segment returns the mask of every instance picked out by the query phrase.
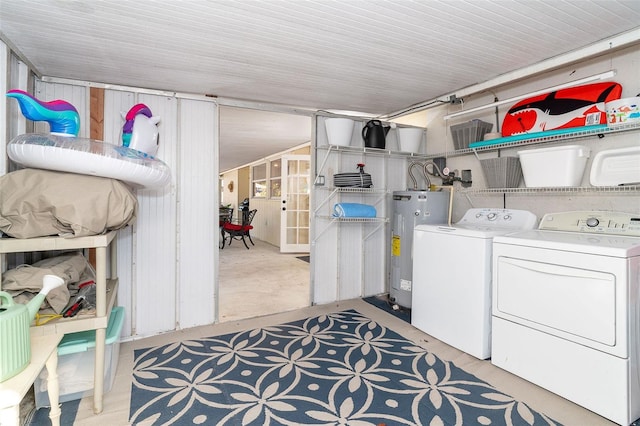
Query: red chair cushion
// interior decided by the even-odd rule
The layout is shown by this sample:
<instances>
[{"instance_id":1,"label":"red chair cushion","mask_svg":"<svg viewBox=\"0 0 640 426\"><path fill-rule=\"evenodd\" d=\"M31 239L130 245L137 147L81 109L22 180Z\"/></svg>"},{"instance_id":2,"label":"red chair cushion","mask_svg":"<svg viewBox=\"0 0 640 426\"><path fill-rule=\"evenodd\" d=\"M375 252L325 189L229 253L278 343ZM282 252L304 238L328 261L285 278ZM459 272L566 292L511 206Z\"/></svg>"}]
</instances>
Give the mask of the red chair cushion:
<instances>
[{"instance_id":1,"label":"red chair cushion","mask_svg":"<svg viewBox=\"0 0 640 426\"><path fill-rule=\"evenodd\" d=\"M245 230L245 231L253 229L252 225L245 226L243 227L242 225L229 223L225 223L223 226L223 229L231 231L240 231Z\"/></svg>"}]
</instances>

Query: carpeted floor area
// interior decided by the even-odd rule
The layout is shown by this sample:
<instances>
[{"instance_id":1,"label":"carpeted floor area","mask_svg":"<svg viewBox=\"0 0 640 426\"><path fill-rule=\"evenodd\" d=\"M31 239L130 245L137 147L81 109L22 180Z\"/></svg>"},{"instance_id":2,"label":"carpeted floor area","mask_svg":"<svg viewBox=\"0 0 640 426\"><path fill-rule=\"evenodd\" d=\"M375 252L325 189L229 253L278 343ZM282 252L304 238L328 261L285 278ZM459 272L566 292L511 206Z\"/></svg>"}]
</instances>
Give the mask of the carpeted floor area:
<instances>
[{"instance_id":1,"label":"carpeted floor area","mask_svg":"<svg viewBox=\"0 0 640 426\"><path fill-rule=\"evenodd\" d=\"M222 424L237 425L270 424L294 425L317 424L351 424L438 425L471 424L558 425L555 421L456 366L406 339L391 329L351 309L280 324L212 337L135 350L130 413L130 424Z\"/></svg>"}]
</instances>

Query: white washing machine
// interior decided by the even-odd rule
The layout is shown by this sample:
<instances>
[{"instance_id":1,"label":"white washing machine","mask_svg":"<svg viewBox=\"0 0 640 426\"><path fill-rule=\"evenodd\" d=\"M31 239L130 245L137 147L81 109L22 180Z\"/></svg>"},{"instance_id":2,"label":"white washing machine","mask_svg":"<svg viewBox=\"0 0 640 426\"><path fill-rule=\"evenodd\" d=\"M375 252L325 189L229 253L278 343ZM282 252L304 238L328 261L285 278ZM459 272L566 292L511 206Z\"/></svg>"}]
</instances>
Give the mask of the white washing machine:
<instances>
[{"instance_id":1,"label":"white washing machine","mask_svg":"<svg viewBox=\"0 0 640 426\"><path fill-rule=\"evenodd\" d=\"M448 344L481 359L487 359L491 353L491 277L492 241L494 236L525 229L535 229L537 217L531 212L518 210L473 208L467 211L461 220L452 226L440 225L417 225L414 231L414 254L411 322L413 326Z\"/></svg>"},{"instance_id":2,"label":"white washing machine","mask_svg":"<svg viewBox=\"0 0 640 426\"><path fill-rule=\"evenodd\" d=\"M622 425L628 425L640 416L639 336L640 304L640 215L608 212L562 212L543 216L539 229L495 237L493 249L492 363Z\"/></svg>"}]
</instances>

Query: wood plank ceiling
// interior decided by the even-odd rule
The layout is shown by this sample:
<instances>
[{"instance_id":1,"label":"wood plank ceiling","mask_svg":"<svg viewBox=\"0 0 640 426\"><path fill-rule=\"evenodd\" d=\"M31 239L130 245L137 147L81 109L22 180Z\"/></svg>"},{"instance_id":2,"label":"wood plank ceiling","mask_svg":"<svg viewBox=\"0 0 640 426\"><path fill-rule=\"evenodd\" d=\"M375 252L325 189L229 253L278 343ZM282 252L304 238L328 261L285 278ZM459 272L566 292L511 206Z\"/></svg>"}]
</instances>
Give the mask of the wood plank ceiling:
<instances>
[{"instance_id":1,"label":"wood plank ceiling","mask_svg":"<svg viewBox=\"0 0 640 426\"><path fill-rule=\"evenodd\" d=\"M41 75L129 86L199 94L321 110L347 110L373 114L389 113L412 105L591 44L639 27L640 1L634 0L438 0L249 0L193 0L189 1L153 0L120 1L110 0L2 0L0 7L0 37L24 56Z\"/></svg>"}]
</instances>

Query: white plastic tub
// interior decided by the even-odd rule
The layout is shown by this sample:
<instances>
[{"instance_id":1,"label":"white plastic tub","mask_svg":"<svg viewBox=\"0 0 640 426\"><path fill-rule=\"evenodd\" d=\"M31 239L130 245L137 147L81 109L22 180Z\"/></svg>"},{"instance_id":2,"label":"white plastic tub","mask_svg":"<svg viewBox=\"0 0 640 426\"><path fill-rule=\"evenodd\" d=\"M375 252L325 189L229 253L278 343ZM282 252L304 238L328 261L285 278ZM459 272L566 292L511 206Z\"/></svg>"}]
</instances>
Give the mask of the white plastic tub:
<instances>
[{"instance_id":1,"label":"white plastic tub","mask_svg":"<svg viewBox=\"0 0 640 426\"><path fill-rule=\"evenodd\" d=\"M526 187L563 187L580 186L585 169L587 160L590 155L590 149L584 146L576 145L554 147L528 150L517 152L520 162Z\"/></svg>"},{"instance_id":2,"label":"white plastic tub","mask_svg":"<svg viewBox=\"0 0 640 426\"><path fill-rule=\"evenodd\" d=\"M95 330L67 334L58 347L58 365L57 370L59 382L59 403L80 399L86 396L93 395L95 351ZM111 313L106 333L104 385L103 391L107 393L111 388L114 380L119 358L120 336L124 321L124 307L114 307ZM48 373L44 368L34 383L34 388L36 408L46 407L50 406L47 384Z\"/></svg>"}]
</instances>

